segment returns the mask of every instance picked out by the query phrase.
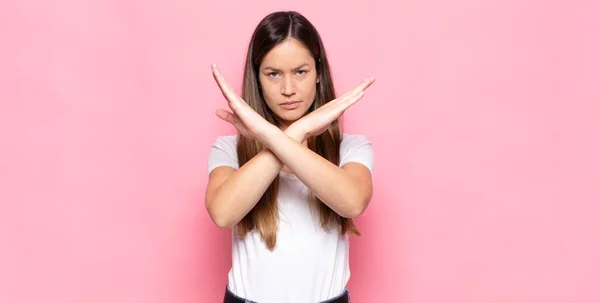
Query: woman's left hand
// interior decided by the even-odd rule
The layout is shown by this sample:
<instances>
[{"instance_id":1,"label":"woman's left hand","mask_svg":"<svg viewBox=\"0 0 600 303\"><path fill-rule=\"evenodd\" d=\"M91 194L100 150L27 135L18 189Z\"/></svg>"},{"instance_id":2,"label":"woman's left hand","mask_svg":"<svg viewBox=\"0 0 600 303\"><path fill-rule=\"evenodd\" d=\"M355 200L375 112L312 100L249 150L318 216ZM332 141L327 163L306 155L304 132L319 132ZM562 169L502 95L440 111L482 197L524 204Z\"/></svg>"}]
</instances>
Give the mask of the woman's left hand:
<instances>
[{"instance_id":1,"label":"woman's left hand","mask_svg":"<svg viewBox=\"0 0 600 303\"><path fill-rule=\"evenodd\" d=\"M319 135L329 128L332 122L339 118L348 108L360 100L364 95L365 90L374 83L376 77L371 77L364 80L352 90L348 92L340 97L328 102L322 106L293 123L292 126L299 128L306 137L311 137Z\"/></svg>"},{"instance_id":2,"label":"woman's left hand","mask_svg":"<svg viewBox=\"0 0 600 303\"><path fill-rule=\"evenodd\" d=\"M217 64L213 64L212 67L213 76L217 83L221 91L227 100L231 112L221 109L217 110L216 115L223 120L232 124L238 131L242 135L247 138L257 140L263 144L270 131L278 128L266 120L255 111L240 97L236 93L226 81L216 65Z\"/></svg>"}]
</instances>

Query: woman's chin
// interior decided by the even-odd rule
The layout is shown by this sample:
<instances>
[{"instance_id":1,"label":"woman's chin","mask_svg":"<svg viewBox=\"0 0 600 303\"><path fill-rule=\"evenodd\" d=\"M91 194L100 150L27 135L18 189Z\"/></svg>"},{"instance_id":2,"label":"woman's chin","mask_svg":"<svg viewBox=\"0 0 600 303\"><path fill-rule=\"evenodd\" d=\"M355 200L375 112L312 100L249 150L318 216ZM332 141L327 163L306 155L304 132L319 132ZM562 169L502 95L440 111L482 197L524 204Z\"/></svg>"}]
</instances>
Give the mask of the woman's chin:
<instances>
[{"instance_id":1,"label":"woman's chin","mask_svg":"<svg viewBox=\"0 0 600 303\"><path fill-rule=\"evenodd\" d=\"M278 116L281 121L287 123L285 124L290 124L303 117L304 116L304 112L302 111L296 111L290 112L292 111L286 111L288 112L281 113L277 113Z\"/></svg>"}]
</instances>

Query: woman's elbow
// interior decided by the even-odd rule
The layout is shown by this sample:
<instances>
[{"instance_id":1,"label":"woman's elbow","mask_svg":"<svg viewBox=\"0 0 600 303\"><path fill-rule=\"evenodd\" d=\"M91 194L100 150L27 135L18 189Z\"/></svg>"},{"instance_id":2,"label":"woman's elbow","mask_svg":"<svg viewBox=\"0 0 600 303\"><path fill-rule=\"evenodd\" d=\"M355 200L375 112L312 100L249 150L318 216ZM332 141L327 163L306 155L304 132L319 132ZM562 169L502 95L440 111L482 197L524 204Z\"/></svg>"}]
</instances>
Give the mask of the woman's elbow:
<instances>
[{"instance_id":1,"label":"woman's elbow","mask_svg":"<svg viewBox=\"0 0 600 303\"><path fill-rule=\"evenodd\" d=\"M235 224L227 215L223 214L214 208L214 203L209 203L209 201L207 201L206 206L207 211L212 221L217 227L222 228L230 228L234 226Z\"/></svg>"},{"instance_id":2,"label":"woman's elbow","mask_svg":"<svg viewBox=\"0 0 600 303\"><path fill-rule=\"evenodd\" d=\"M356 218L362 215L366 209L366 207L364 206L355 206L349 210L346 217L351 219Z\"/></svg>"},{"instance_id":3,"label":"woman's elbow","mask_svg":"<svg viewBox=\"0 0 600 303\"><path fill-rule=\"evenodd\" d=\"M370 199L358 199L354 201L348 205L353 205L347 209L345 214L343 216L351 219L356 218L362 215L365 211L370 201Z\"/></svg>"}]
</instances>

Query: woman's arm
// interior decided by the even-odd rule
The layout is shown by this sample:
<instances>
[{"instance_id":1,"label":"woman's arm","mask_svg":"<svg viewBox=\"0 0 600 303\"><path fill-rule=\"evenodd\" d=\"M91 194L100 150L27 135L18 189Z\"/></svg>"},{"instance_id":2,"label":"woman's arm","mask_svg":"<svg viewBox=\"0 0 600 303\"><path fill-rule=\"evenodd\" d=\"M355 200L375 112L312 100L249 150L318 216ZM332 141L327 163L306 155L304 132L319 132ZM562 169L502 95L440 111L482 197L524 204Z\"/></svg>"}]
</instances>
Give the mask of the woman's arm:
<instances>
[{"instance_id":1,"label":"woman's arm","mask_svg":"<svg viewBox=\"0 0 600 303\"><path fill-rule=\"evenodd\" d=\"M263 144L285 165L319 198L333 210L341 216L351 218L359 216L367 208L372 196L372 179L370 171L367 167L359 163L350 162L341 167L337 166L289 137L278 129L273 129L263 140Z\"/></svg>"},{"instance_id":2,"label":"woman's arm","mask_svg":"<svg viewBox=\"0 0 600 303\"><path fill-rule=\"evenodd\" d=\"M268 149L264 149L237 170L231 167L225 166L216 168L210 173L205 198L205 205L210 216L213 221L218 227L229 228L241 221L246 214L253 208L284 166L282 162ZM297 129L290 127L286 131L280 133L285 137L299 144L303 142L303 137Z\"/></svg>"},{"instance_id":3,"label":"woman's arm","mask_svg":"<svg viewBox=\"0 0 600 303\"><path fill-rule=\"evenodd\" d=\"M362 164L350 163L341 168L301 145L306 136L316 136L324 131L348 108L362 98L364 92L374 81L374 77L367 78L351 91L338 98L327 103L294 123L284 132L256 113L243 99L238 96L225 80L217 67L213 64L213 75L232 111L217 110L217 116L233 125L245 136L259 141L273 153L264 151L247 163L248 168L240 168L231 179L234 173L229 169L223 169L211 177L210 196L207 191L207 207L214 221L220 226L233 226L247 214L254 206L284 165L288 166L305 185L321 200L340 215L346 217L356 217L364 211L372 196L372 187L370 171ZM260 183L257 183L256 176L262 176ZM244 199L245 203L239 203L238 199ZM223 185L225 180L234 180ZM235 187L244 185L243 189ZM246 191L251 189L252 195Z\"/></svg>"}]
</instances>

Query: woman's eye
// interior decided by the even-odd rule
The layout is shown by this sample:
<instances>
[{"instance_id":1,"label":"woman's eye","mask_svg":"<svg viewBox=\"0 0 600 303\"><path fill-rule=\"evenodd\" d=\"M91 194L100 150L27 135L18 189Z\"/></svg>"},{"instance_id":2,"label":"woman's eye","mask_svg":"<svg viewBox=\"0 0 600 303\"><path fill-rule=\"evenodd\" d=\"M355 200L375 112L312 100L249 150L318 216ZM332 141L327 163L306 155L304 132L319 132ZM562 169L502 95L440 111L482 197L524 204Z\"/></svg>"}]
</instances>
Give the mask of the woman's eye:
<instances>
[{"instance_id":1,"label":"woman's eye","mask_svg":"<svg viewBox=\"0 0 600 303\"><path fill-rule=\"evenodd\" d=\"M302 70L297 72L299 73L297 74L302 75L304 75L308 72L304 70Z\"/></svg>"},{"instance_id":2,"label":"woman's eye","mask_svg":"<svg viewBox=\"0 0 600 303\"><path fill-rule=\"evenodd\" d=\"M272 78L273 78L277 76L279 74L276 72L272 72L267 75Z\"/></svg>"}]
</instances>

